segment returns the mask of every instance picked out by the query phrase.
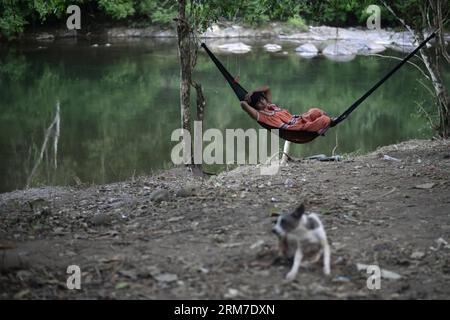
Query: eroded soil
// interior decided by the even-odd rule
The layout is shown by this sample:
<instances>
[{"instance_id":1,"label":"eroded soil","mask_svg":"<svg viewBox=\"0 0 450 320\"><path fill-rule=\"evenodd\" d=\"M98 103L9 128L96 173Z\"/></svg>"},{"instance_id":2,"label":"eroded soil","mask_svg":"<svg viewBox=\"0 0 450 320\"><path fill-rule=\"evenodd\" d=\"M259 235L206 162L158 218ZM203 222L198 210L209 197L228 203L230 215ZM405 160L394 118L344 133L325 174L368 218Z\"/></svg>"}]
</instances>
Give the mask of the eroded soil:
<instances>
[{"instance_id":1,"label":"eroded soil","mask_svg":"<svg viewBox=\"0 0 450 320\"><path fill-rule=\"evenodd\" d=\"M68 298L207 299L238 298L267 299L345 299L349 298L366 299L429 299L450 297L450 246L445 242L450 240L450 141L414 140L380 149L368 155L345 159L340 162L303 161L290 163L275 176L262 176L257 167L243 167L206 179L193 176L186 168L178 168L130 181L86 188L48 187L0 194L0 298L22 298L29 299ZM318 213L323 221L332 247L331 277L323 277L320 264L301 269L295 281L289 283L282 281L290 266L289 262L278 258L276 238L270 231L277 214L291 209L305 200L309 211ZM382 278L380 290L369 290L366 283L368 275L356 268L356 263L373 264L400 275L400 279ZM66 284L68 265L78 265L81 269L81 290L68 290ZM402 161L382 159L385 154Z\"/></svg>"}]
</instances>

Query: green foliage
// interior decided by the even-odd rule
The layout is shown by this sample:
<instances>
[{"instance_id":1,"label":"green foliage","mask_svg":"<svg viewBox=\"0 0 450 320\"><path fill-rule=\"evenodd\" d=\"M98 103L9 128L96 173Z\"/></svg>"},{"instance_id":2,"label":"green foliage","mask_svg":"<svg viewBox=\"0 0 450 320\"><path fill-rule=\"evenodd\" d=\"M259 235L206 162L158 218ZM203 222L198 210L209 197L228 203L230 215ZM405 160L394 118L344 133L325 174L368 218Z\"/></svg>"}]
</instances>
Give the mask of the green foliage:
<instances>
[{"instance_id":1,"label":"green foliage","mask_svg":"<svg viewBox=\"0 0 450 320\"><path fill-rule=\"evenodd\" d=\"M66 8L66 7L71 4L66 4L66 0L49 0L45 1L33 1L33 7L34 11L38 14L41 21L45 21L47 17L53 14L57 17L61 17L61 15L65 12Z\"/></svg>"},{"instance_id":2,"label":"green foliage","mask_svg":"<svg viewBox=\"0 0 450 320\"><path fill-rule=\"evenodd\" d=\"M253 24L258 24L266 22L268 22L270 19L269 11L268 6L268 1L263 0L261 4L260 1L255 0L253 1L243 1L243 4L247 4L244 8L246 14L242 16L244 21Z\"/></svg>"},{"instance_id":3,"label":"green foliage","mask_svg":"<svg viewBox=\"0 0 450 320\"><path fill-rule=\"evenodd\" d=\"M45 22L50 17L62 18L67 8L70 4L79 4L85 2L85 0L6 0L0 1L0 34L4 36L9 40L22 33L28 24L36 22Z\"/></svg>"},{"instance_id":4,"label":"green foliage","mask_svg":"<svg viewBox=\"0 0 450 320\"><path fill-rule=\"evenodd\" d=\"M26 24L28 23L25 17L30 11L29 4L24 5L24 4L15 0L11 0L9 1L4 1L0 3L0 31L5 37L9 38L13 38L17 34L22 33Z\"/></svg>"},{"instance_id":5,"label":"green foliage","mask_svg":"<svg viewBox=\"0 0 450 320\"><path fill-rule=\"evenodd\" d=\"M340 26L363 26L368 15L365 10L369 4L377 4L381 7L382 27L397 25L394 17L377 1L367 0L245 0L238 1L208 0L188 0L187 5L187 11L191 24L201 31L205 29L213 23L222 19L253 25L263 24L272 21L286 21L288 25L301 28L307 24L322 24ZM72 4L79 4L84 15L88 13L94 22L97 17L113 20L119 20L133 26L144 26L151 23L165 25L170 24L177 15L177 1L171 0L1 0L0 5L0 33L8 39L21 34L28 25L50 24L56 21L63 22L66 16L66 8ZM406 0L392 2L392 7L413 26L420 25L422 17L419 11L421 0Z\"/></svg>"},{"instance_id":6,"label":"green foliage","mask_svg":"<svg viewBox=\"0 0 450 320\"><path fill-rule=\"evenodd\" d=\"M105 10L106 13L110 16L115 19L123 19L134 14L136 12L135 11L132 0L98 0L98 4L101 9Z\"/></svg>"},{"instance_id":7,"label":"green foliage","mask_svg":"<svg viewBox=\"0 0 450 320\"><path fill-rule=\"evenodd\" d=\"M163 24L167 24L172 22L176 15L176 1L150 0L4 0L0 2L0 34L9 39L11 39L23 33L27 25L43 24L48 22L50 17L55 18L51 21L63 21L66 16L66 10L69 5L76 4L81 7L82 14L88 12L95 19L96 16L114 20L123 20L127 19L127 23L131 25L147 25L150 23ZM209 13L202 11L205 16ZM146 20L146 23L141 20Z\"/></svg>"},{"instance_id":8,"label":"green foliage","mask_svg":"<svg viewBox=\"0 0 450 320\"><path fill-rule=\"evenodd\" d=\"M21 15L14 14L10 7L6 7L0 17L0 30L3 35L9 39L14 38L15 35L22 33L27 22Z\"/></svg>"},{"instance_id":9,"label":"green foliage","mask_svg":"<svg viewBox=\"0 0 450 320\"><path fill-rule=\"evenodd\" d=\"M391 6L398 16L402 17L406 23L415 29L423 29L422 20L422 15L420 9L423 4L420 0L405 0L398 2L388 2ZM391 12L385 14L392 16Z\"/></svg>"},{"instance_id":10,"label":"green foliage","mask_svg":"<svg viewBox=\"0 0 450 320\"><path fill-rule=\"evenodd\" d=\"M212 0L210 1L194 1L196 7L200 7L199 11L200 15L208 19L210 23L216 21L221 17L227 20L241 22L252 25L262 24L271 21L287 21L290 26L302 27L308 23L341 26L364 26L368 15L366 8L372 4L378 4L381 9L382 22L384 26L389 26L396 25L397 21L379 2L370 0L326 0L322 1L310 0L255 0L229 1L220 1ZM420 4L420 0L406 0L408 1L396 3L396 7L401 7L400 13L404 14L412 13L415 17L420 16L417 9Z\"/></svg>"},{"instance_id":11,"label":"green foliage","mask_svg":"<svg viewBox=\"0 0 450 320\"><path fill-rule=\"evenodd\" d=\"M148 18L150 18L151 22L161 24L167 24L171 23L176 16L176 3L174 2L167 1L161 4L161 1L155 0L145 0L141 1L137 1L136 6L136 11L140 14Z\"/></svg>"},{"instance_id":12,"label":"green foliage","mask_svg":"<svg viewBox=\"0 0 450 320\"><path fill-rule=\"evenodd\" d=\"M296 15L288 19L288 25L304 30L308 29L306 23L304 19L298 15Z\"/></svg>"},{"instance_id":13,"label":"green foliage","mask_svg":"<svg viewBox=\"0 0 450 320\"><path fill-rule=\"evenodd\" d=\"M361 19L368 16L365 12L366 7L375 1L359 0L329 0L323 1L301 0L298 5L301 16L306 18L307 20L318 24L337 25L342 26L359 24L365 20Z\"/></svg>"},{"instance_id":14,"label":"green foliage","mask_svg":"<svg viewBox=\"0 0 450 320\"><path fill-rule=\"evenodd\" d=\"M164 24L168 24L172 22L176 15L175 11L174 11L169 8L168 9L164 8L158 8L156 11L151 14L151 21L154 23Z\"/></svg>"}]
</instances>

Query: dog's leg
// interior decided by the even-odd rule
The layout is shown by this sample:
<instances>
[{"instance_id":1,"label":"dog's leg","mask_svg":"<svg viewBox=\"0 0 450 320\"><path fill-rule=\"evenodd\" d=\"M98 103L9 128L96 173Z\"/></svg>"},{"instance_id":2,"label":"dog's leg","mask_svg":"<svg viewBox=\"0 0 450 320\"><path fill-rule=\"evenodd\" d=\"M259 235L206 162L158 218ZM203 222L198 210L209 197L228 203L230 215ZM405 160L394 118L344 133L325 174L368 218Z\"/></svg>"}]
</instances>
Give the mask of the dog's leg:
<instances>
[{"instance_id":1,"label":"dog's leg","mask_svg":"<svg viewBox=\"0 0 450 320\"><path fill-rule=\"evenodd\" d=\"M297 275L301 262L303 255L303 254L299 245L295 253L294 260L292 267L290 271L286 276L286 280L289 281L290 281L294 280Z\"/></svg>"},{"instance_id":2,"label":"dog's leg","mask_svg":"<svg viewBox=\"0 0 450 320\"><path fill-rule=\"evenodd\" d=\"M323 252L324 256L323 259L323 263L324 263L323 267L323 271L325 275L329 275L330 273L330 248L327 240L326 237L322 240Z\"/></svg>"}]
</instances>

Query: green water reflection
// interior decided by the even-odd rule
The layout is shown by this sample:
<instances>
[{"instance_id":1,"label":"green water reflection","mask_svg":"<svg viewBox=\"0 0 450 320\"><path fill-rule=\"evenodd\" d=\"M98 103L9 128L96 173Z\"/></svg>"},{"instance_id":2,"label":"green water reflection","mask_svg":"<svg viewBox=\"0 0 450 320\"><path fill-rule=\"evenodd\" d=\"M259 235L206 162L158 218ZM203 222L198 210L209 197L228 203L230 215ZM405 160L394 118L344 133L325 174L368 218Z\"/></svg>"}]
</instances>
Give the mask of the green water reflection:
<instances>
[{"instance_id":1,"label":"green water reflection","mask_svg":"<svg viewBox=\"0 0 450 320\"><path fill-rule=\"evenodd\" d=\"M86 183L104 183L126 179L133 175L146 174L154 170L171 166L170 153L175 143L170 141L171 132L179 126L179 71L176 45L174 41L140 40L114 43L110 46L93 47L87 42L62 41L50 44L28 44L0 49L0 192L23 188L41 146L45 130L52 120L56 100L61 101L61 132L58 154L58 170L52 169L51 152L46 156L32 185L48 184L57 185L75 184L74 176ZM298 114L310 107L321 107L330 114L337 115L357 98L397 62L375 57L358 57L351 62L341 63L322 58L304 59L292 52L296 44L281 43L290 54L269 54L260 49L264 43L254 43L255 50L245 55L219 55L231 72L240 74L240 83L249 88L267 84L272 87L275 102ZM336 129L330 130L326 137L293 148L294 155L301 156L319 153L329 154L334 147L337 133L339 144L338 153L367 152L381 146L412 138L429 137L432 133L424 119L418 116L416 102L425 103L426 110L433 111L428 95L416 79L422 76L412 66L406 66ZM244 114L235 98L207 56L201 55L195 76L203 84L207 101L204 128L258 128L257 124Z\"/></svg>"}]
</instances>

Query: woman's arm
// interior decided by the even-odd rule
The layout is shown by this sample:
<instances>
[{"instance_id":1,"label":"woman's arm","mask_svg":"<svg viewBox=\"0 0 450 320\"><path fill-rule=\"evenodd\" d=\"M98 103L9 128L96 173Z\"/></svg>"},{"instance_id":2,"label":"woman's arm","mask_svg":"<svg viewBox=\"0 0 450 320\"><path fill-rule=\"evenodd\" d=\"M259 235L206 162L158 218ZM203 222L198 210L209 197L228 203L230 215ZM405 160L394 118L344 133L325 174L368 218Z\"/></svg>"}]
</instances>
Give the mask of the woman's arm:
<instances>
[{"instance_id":1,"label":"woman's arm","mask_svg":"<svg viewBox=\"0 0 450 320\"><path fill-rule=\"evenodd\" d=\"M253 119L258 120L259 116L258 115L258 111L257 111L253 108L245 101L241 101L241 106Z\"/></svg>"},{"instance_id":2,"label":"woman's arm","mask_svg":"<svg viewBox=\"0 0 450 320\"><path fill-rule=\"evenodd\" d=\"M266 98L269 103L272 103L272 99L271 88L270 90L269 86L265 85L265 86L259 88L247 94L246 99L249 102L247 98L248 95L248 99L254 92L261 92L265 94Z\"/></svg>"}]
</instances>

